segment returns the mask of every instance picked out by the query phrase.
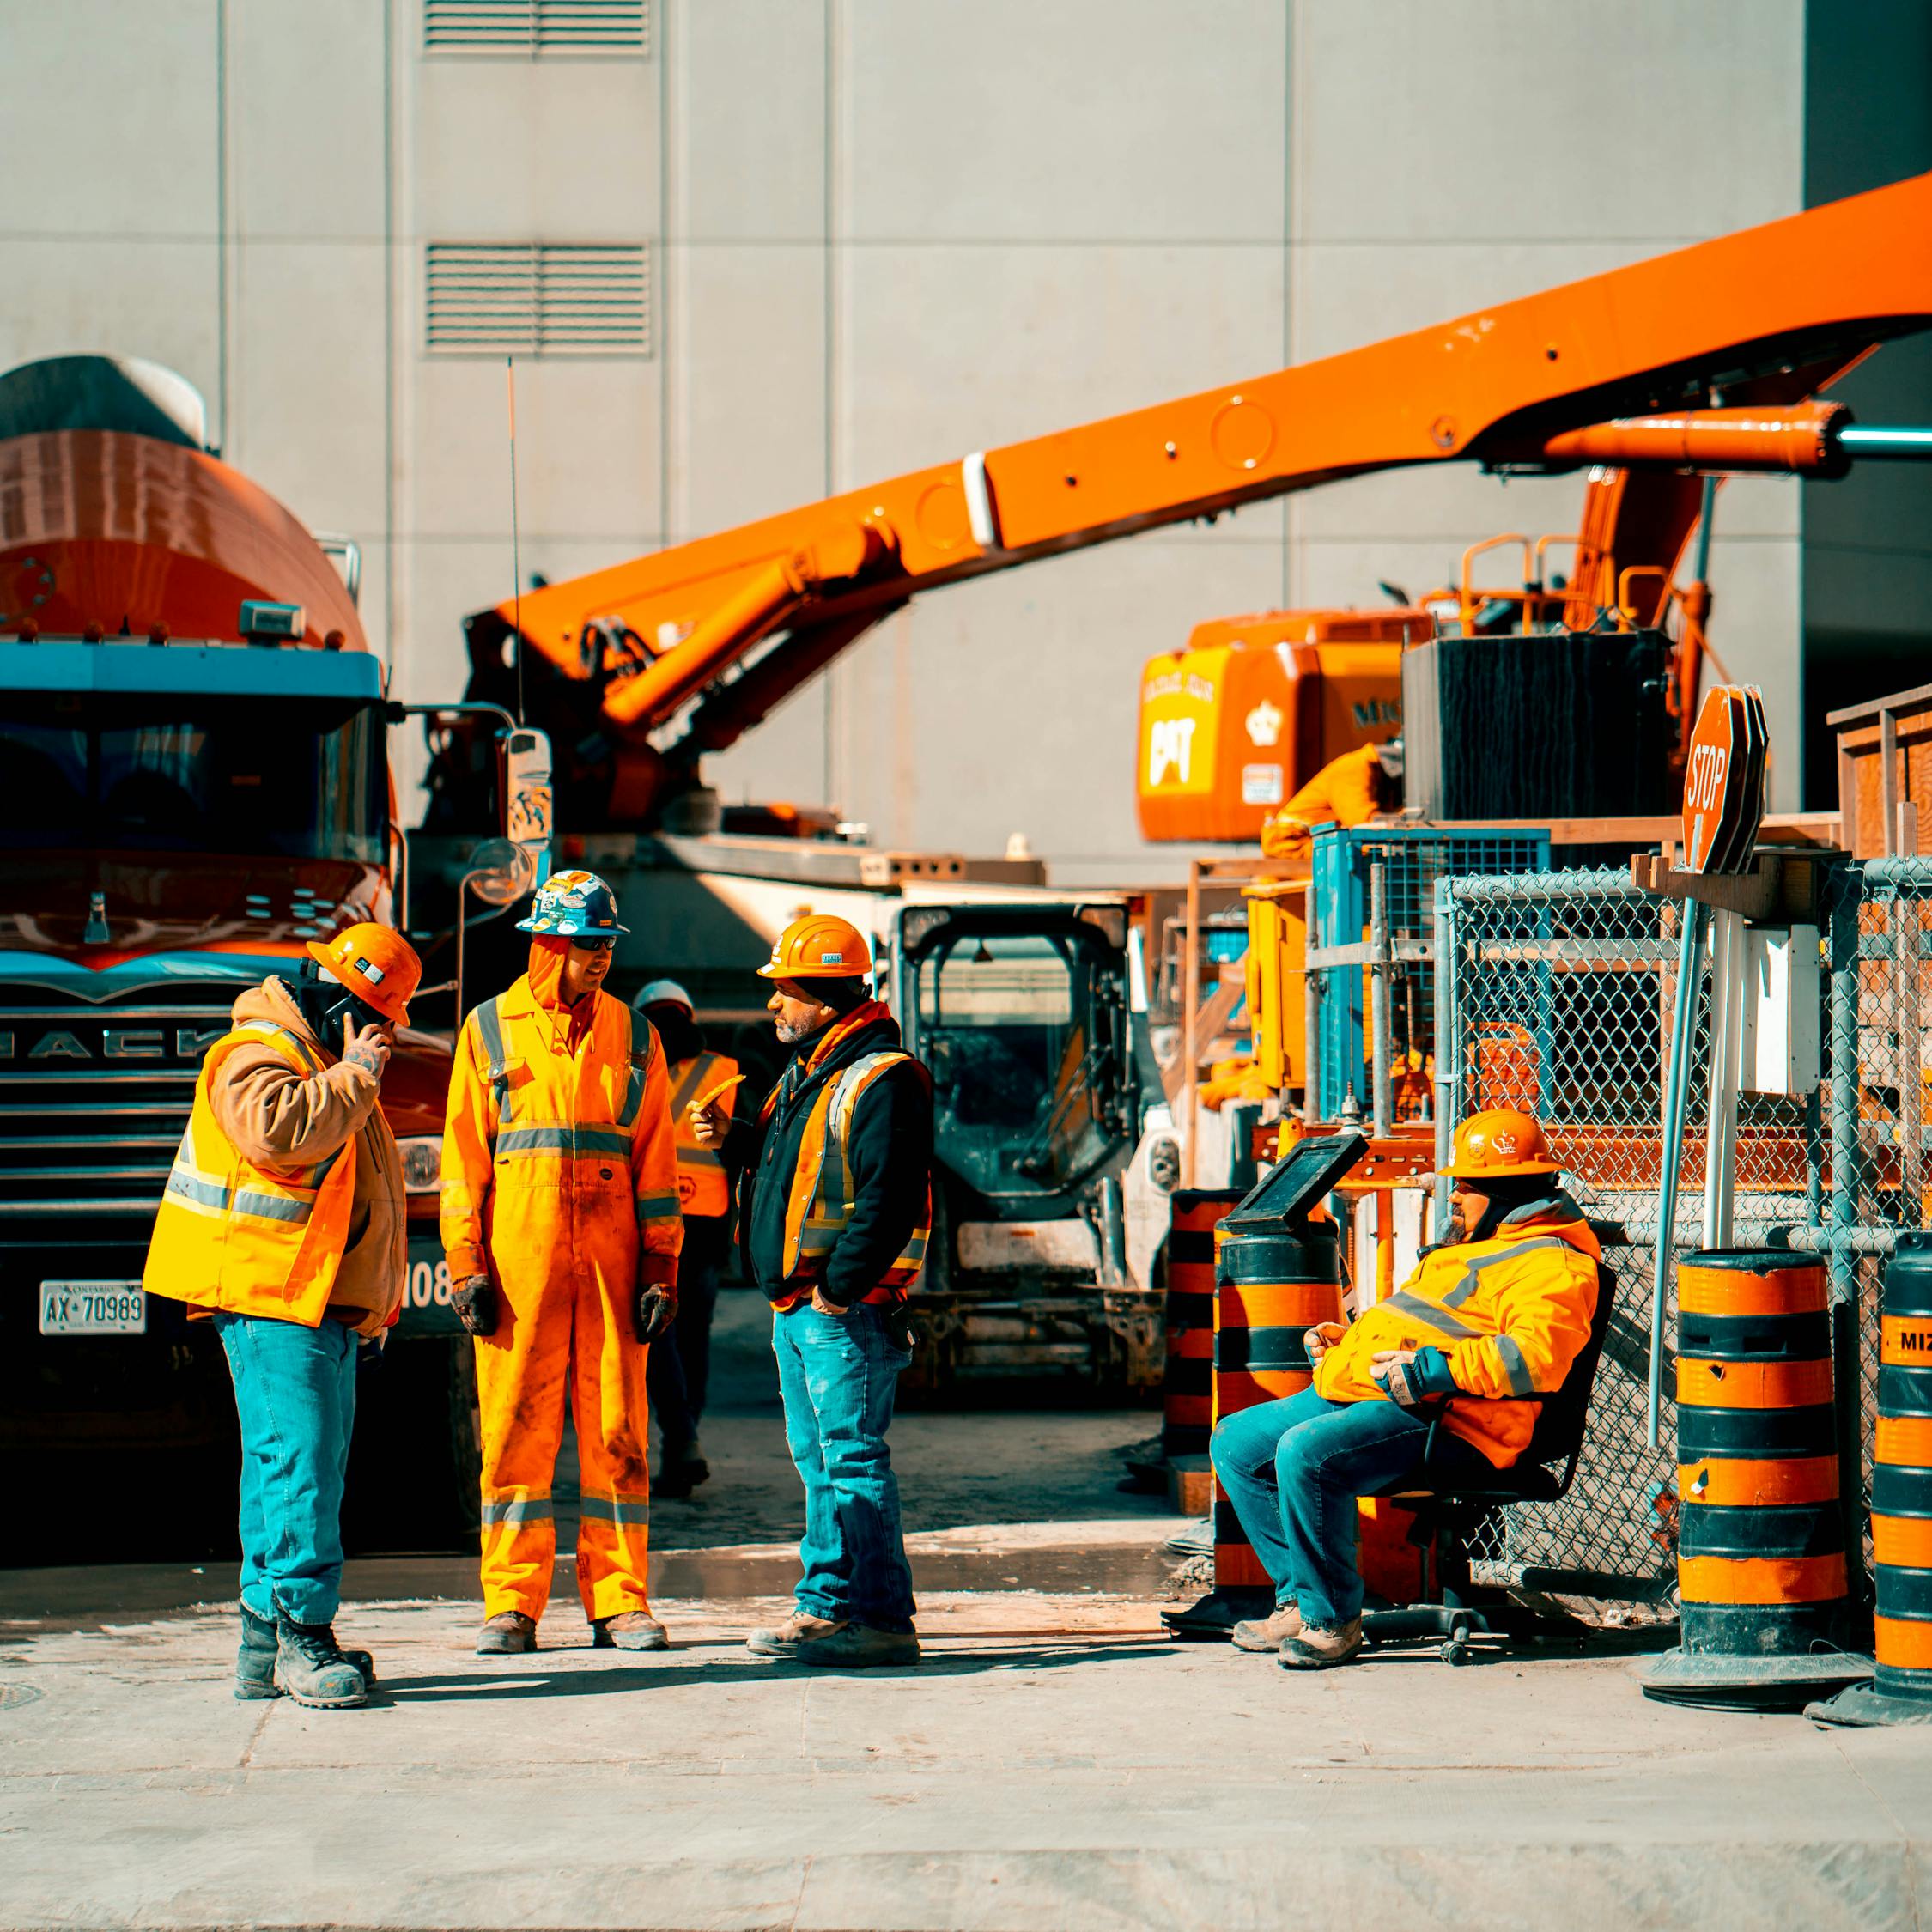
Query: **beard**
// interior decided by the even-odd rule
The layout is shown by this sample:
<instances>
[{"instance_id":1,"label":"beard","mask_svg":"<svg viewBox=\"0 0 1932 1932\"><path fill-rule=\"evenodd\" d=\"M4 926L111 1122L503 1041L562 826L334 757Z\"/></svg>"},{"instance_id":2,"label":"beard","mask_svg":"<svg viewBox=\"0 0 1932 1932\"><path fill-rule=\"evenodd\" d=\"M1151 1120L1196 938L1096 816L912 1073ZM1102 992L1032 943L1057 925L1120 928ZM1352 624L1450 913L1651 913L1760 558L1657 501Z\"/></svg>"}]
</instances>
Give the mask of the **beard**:
<instances>
[{"instance_id":1,"label":"beard","mask_svg":"<svg viewBox=\"0 0 1932 1932\"><path fill-rule=\"evenodd\" d=\"M781 1020L775 1021L775 1036L779 1042L786 1044L795 1044L807 1036L811 1030L795 1023Z\"/></svg>"}]
</instances>

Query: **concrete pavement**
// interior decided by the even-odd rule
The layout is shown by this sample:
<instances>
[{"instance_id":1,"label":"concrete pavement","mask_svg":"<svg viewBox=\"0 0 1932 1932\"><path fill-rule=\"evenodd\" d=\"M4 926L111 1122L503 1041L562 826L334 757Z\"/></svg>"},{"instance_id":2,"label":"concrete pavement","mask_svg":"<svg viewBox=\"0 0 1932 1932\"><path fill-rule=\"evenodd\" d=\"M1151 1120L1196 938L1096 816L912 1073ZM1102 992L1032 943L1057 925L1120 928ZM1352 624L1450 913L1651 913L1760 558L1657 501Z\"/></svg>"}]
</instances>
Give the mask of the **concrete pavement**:
<instances>
[{"instance_id":1,"label":"concrete pavement","mask_svg":"<svg viewBox=\"0 0 1932 1932\"><path fill-rule=\"evenodd\" d=\"M232 1612L208 1609L86 1630L21 1621L0 1628L0 1923L11 1926L938 1928L1204 1928L1619 1925L1915 1926L1932 1884L1932 1733L1820 1733L1799 1719L1698 1714L1643 1701L1629 1657L1519 1656L1453 1670L1422 1649L1308 1679L1227 1649L1166 1643L1149 1598L930 1592L920 1617L930 1661L918 1671L843 1677L752 1660L741 1637L784 1599L660 1601L681 1647L660 1657L594 1651L574 1604L553 1607L536 1658L483 1661L471 1654L474 1603L416 1601L352 1606L340 1627L375 1651L384 1681L377 1704L350 1714L231 1702ZM1039 1552L1039 1532L955 1532L1024 1568Z\"/></svg>"}]
</instances>

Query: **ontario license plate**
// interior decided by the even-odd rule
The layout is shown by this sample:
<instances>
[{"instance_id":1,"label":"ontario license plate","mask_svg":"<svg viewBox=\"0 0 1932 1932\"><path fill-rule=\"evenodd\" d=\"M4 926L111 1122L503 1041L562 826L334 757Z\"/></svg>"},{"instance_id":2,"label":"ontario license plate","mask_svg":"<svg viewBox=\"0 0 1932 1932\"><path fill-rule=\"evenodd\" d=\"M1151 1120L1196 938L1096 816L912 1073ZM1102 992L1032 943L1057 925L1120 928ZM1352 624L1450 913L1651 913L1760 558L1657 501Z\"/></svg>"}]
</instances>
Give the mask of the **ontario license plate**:
<instances>
[{"instance_id":1,"label":"ontario license plate","mask_svg":"<svg viewBox=\"0 0 1932 1932\"><path fill-rule=\"evenodd\" d=\"M102 1280L43 1281L40 1287L39 1331L45 1335L143 1334L147 1331L146 1293L138 1281Z\"/></svg>"}]
</instances>

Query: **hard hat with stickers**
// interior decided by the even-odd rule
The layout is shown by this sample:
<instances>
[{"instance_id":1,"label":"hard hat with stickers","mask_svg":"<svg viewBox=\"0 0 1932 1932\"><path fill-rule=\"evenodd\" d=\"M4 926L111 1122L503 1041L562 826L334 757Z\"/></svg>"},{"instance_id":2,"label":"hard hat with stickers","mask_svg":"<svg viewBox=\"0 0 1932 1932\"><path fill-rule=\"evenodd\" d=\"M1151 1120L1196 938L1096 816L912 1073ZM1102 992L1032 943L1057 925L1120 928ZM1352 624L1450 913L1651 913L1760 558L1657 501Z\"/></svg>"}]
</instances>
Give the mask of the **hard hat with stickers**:
<instances>
[{"instance_id":1,"label":"hard hat with stickers","mask_svg":"<svg viewBox=\"0 0 1932 1932\"><path fill-rule=\"evenodd\" d=\"M530 917L518 923L516 929L538 935L568 938L623 935L629 930L618 920L616 896L606 883L595 874L580 869L554 873L537 893Z\"/></svg>"}]
</instances>

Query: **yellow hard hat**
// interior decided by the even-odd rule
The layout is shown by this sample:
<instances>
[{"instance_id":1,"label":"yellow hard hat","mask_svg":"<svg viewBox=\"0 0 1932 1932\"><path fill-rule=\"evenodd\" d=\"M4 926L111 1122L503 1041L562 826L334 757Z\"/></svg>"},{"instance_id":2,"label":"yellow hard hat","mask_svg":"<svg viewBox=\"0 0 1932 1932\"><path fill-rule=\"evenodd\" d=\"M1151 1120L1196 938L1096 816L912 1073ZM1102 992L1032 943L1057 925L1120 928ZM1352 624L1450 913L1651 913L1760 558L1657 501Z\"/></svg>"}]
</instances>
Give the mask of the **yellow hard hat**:
<instances>
[{"instance_id":1,"label":"yellow hard hat","mask_svg":"<svg viewBox=\"0 0 1932 1932\"><path fill-rule=\"evenodd\" d=\"M787 924L775 943L769 963L757 970L766 979L805 980L869 975L873 965L866 939L854 926L834 914L806 914Z\"/></svg>"},{"instance_id":2,"label":"yellow hard hat","mask_svg":"<svg viewBox=\"0 0 1932 1932\"><path fill-rule=\"evenodd\" d=\"M421 982L422 961L408 941L393 929L373 921L354 924L325 942L308 942L309 954L368 1006L400 1026L408 1024L407 1003Z\"/></svg>"},{"instance_id":3,"label":"yellow hard hat","mask_svg":"<svg viewBox=\"0 0 1932 1932\"><path fill-rule=\"evenodd\" d=\"M1446 1176L1478 1182L1488 1178L1549 1174L1559 1171L1539 1121L1528 1113L1511 1109L1491 1109L1473 1115L1455 1129L1450 1162L1440 1170Z\"/></svg>"}]
</instances>

